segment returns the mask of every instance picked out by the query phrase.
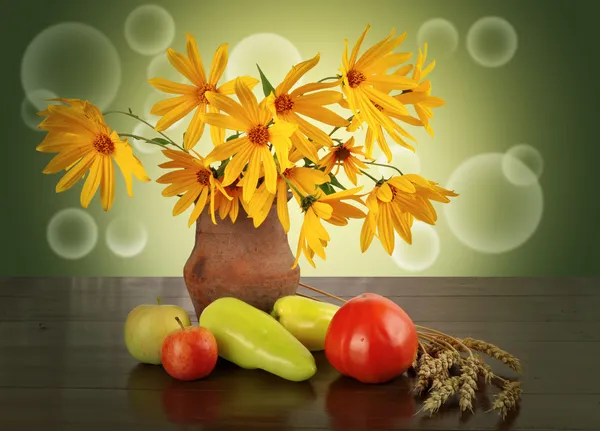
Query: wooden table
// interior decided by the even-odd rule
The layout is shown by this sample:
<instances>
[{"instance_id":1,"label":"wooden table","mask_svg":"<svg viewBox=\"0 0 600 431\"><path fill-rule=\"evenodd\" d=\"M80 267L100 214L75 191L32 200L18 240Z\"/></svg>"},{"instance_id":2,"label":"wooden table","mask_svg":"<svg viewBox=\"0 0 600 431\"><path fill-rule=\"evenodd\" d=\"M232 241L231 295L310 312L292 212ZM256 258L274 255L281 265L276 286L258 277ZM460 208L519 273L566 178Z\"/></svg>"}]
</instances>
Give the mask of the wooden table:
<instances>
[{"instance_id":1,"label":"wooden table","mask_svg":"<svg viewBox=\"0 0 600 431\"><path fill-rule=\"evenodd\" d=\"M346 298L367 291L383 294L398 302L417 322L455 335L484 339L516 355L523 362L523 397L520 410L502 423L495 412L486 413L493 393L479 397L475 414L461 415L456 408L447 408L434 417L418 412L420 401L409 394L410 382L406 376L386 385L363 385L339 376L328 364L323 354L316 354L319 371L312 380L302 383L288 382L261 371L244 370L223 362L207 380L185 383L173 381L160 366L138 365L128 354L123 343L123 324L128 311L138 304L152 302L160 295L165 303L181 305L196 320L181 278L17 278L0 280L0 431L50 430L147 431L167 429L270 429L394 429L477 430L500 429L531 430L600 430L600 280L587 278L542 279L510 278L315 278L302 281ZM509 369L492 359L493 368L504 377L516 377Z\"/></svg>"}]
</instances>

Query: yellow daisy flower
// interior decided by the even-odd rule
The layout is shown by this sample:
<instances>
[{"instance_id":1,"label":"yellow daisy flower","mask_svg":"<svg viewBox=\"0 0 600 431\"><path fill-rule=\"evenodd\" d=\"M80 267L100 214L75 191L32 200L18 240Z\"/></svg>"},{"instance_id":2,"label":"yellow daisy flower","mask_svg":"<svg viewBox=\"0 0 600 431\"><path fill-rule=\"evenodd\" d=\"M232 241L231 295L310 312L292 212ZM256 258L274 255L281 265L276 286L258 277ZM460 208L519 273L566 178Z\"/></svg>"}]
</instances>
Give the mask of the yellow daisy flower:
<instances>
[{"instance_id":1,"label":"yellow daisy flower","mask_svg":"<svg viewBox=\"0 0 600 431\"><path fill-rule=\"evenodd\" d=\"M36 148L38 152L57 153L42 172L46 174L51 174L66 170L66 174L60 179L56 186L57 193L70 189L88 172L80 197L81 206L87 209L99 186L103 210L109 211L113 205L115 192L114 160L124 177L129 197L133 197L132 186L132 175L141 181L148 182L150 180L140 160L134 156L132 148L126 140L121 140L118 134L107 126L103 116L97 107L86 101L59 98L54 100L59 101L67 105L51 105L39 114L47 117L38 126L49 133Z\"/></svg>"},{"instance_id":2,"label":"yellow daisy flower","mask_svg":"<svg viewBox=\"0 0 600 431\"><path fill-rule=\"evenodd\" d=\"M306 120L301 116L306 116L323 123L336 127L343 127L349 125L349 121L323 106L338 103L344 97L339 91L318 91L328 88L336 87L340 84L339 80L328 83L311 83L303 85L290 92L291 88L309 71L317 65L321 56L318 54L311 59L293 66L284 79L266 99L268 107L276 118L294 124L298 124L298 129L291 137L294 148L298 150L302 157L306 157L316 163L318 159L317 148L334 145L332 139L323 131Z\"/></svg>"},{"instance_id":3,"label":"yellow daisy flower","mask_svg":"<svg viewBox=\"0 0 600 431\"><path fill-rule=\"evenodd\" d=\"M362 175L359 168L368 169L368 167L356 156L359 155L365 156L362 150L362 146L358 147L354 147L355 138L352 136L349 140L344 143L330 148L328 154L323 157L319 162L319 166L325 167L324 173L328 175L332 171L335 166L337 166L336 171L333 175L337 175L341 166L343 166L344 171L347 176L354 185L357 185L357 175Z\"/></svg>"},{"instance_id":4,"label":"yellow daisy flower","mask_svg":"<svg viewBox=\"0 0 600 431\"><path fill-rule=\"evenodd\" d=\"M329 181L328 175L317 169L295 166L290 162L287 167L277 179L277 192L274 194L269 192L266 187L265 182L260 185L249 205L249 213L253 219L254 226L259 227L269 214L275 198L278 217L286 233L288 233L290 226L290 222L288 206L288 181L299 191L304 195L308 195L316 192L318 185L323 184ZM301 203L301 197L292 189L293 194L298 202Z\"/></svg>"},{"instance_id":5,"label":"yellow daisy flower","mask_svg":"<svg viewBox=\"0 0 600 431\"><path fill-rule=\"evenodd\" d=\"M430 200L446 203L450 202L448 196L454 197L459 195L454 192L439 187L437 183L428 180L416 174L408 174L401 176L395 176L378 184L368 195L366 202L369 211L362 227L360 240L362 253L368 249L376 232L384 249L391 255L394 249L395 243L394 230L407 244L412 244L411 226L415 218L432 225L437 221L437 214Z\"/></svg>"},{"instance_id":6,"label":"yellow daisy flower","mask_svg":"<svg viewBox=\"0 0 600 431\"><path fill-rule=\"evenodd\" d=\"M210 213L212 221L216 225L215 212L215 198L217 189L229 199L232 199L224 189L220 182L214 177L214 173L200 156L195 157L188 153L183 151L167 149L162 152L171 160L160 165L161 168L174 168L178 169L167 173L156 180L159 184L171 184L163 190L162 195L166 197L170 197L183 194L178 200L173 209L173 217L185 212L194 202L196 204L188 220L188 228L199 218L210 196Z\"/></svg>"},{"instance_id":7,"label":"yellow daisy flower","mask_svg":"<svg viewBox=\"0 0 600 431\"><path fill-rule=\"evenodd\" d=\"M238 178L246 165L248 166L244 174L243 199L249 203L257 187L262 167L264 171L264 179L267 189L271 193L276 193L277 177L277 168L272 154L268 144L272 144L276 151L277 159L281 161L288 160L288 156L291 145L290 136L297 129L297 125L279 121L268 127L273 118L272 114L262 103L259 105L254 95L246 84L239 77L235 82L235 92L241 104L218 93L207 93L207 97L212 105L228 114L212 113L202 114L201 117L206 123L227 129L242 131L247 135L217 145L206 158L206 164L225 160L232 156L224 171L223 185L228 185Z\"/></svg>"},{"instance_id":8,"label":"yellow daisy flower","mask_svg":"<svg viewBox=\"0 0 600 431\"><path fill-rule=\"evenodd\" d=\"M438 97L431 96L431 84L430 80L425 80L426 76L434 70L435 66L435 60L423 69L426 60L428 47L425 42L423 51L419 50L419 54L413 72L412 79L420 85L411 90L406 91L393 97L404 105L413 105L422 125L433 138L434 133L428 121L433 118L433 108L444 106L445 104L444 100Z\"/></svg>"},{"instance_id":9,"label":"yellow daisy flower","mask_svg":"<svg viewBox=\"0 0 600 431\"><path fill-rule=\"evenodd\" d=\"M296 267L299 261L300 256L302 253L312 266L316 268L313 258L315 254L324 260L326 259L325 248L330 240L330 236L320 221L323 220L335 225L342 226L347 224L349 218L365 218L365 213L358 208L342 201L345 199L351 199L362 203L361 199L355 194L363 188L359 187L327 195L320 191L315 194L306 196L302 199L301 206L304 213L304 219L301 227L295 261L291 269Z\"/></svg>"},{"instance_id":10,"label":"yellow daisy flower","mask_svg":"<svg viewBox=\"0 0 600 431\"><path fill-rule=\"evenodd\" d=\"M384 142L383 132L380 125L392 136L396 136L395 131L396 127L390 117L391 114L402 116L408 115L408 110L403 104L379 88L383 86L391 90L407 90L417 87L417 83L413 80L399 74L386 74L387 70L406 61L411 57L411 53L392 53L392 51L404 41L406 33L394 38L394 30L384 39L367 50L358 59L358 52L370 27L368 25L354 47L349 58L348 55L348 41L345 39L345 49L342 60L343 64L341 69L343 82L342 89L346 97L348 105L356 118L355 124L361 124L365 122L374 131L379 142ZM369 148L366 148L366 156L370 158Z\"/></svg>"},{"instance_id":11,"label":"yellow daisy flower","mask_svg":"<svg viewBox=\"0 0 600 431\"><path fill-rule=\"evenodd\" d=\"M205 125L200 115L208 111L212 113L220 112L210 102L206 96L207 92L211 92L225 95L234 94L234 79L218 87L218 82L224 73L228 60L228 44L224 44L218 47L213 59L208 80L199 52L195 38L191 34L186 34L186 45L187 57L169 48L167 54L170 63L193 84L191 85L173 82L162 78L154 78L149 80L150 84L162 92L180 95L156 103L151 110L151 114L161 116L155 127L157 131L164 131L196 108L194 115L184 136L184 149L189 150L198 143L203 133ZM224 129L214 126L210 130L212 141L216 146L224 141ZM257 79L247 76L239 77L251 89L259 82Z\"/></svg>"}]
</instances>

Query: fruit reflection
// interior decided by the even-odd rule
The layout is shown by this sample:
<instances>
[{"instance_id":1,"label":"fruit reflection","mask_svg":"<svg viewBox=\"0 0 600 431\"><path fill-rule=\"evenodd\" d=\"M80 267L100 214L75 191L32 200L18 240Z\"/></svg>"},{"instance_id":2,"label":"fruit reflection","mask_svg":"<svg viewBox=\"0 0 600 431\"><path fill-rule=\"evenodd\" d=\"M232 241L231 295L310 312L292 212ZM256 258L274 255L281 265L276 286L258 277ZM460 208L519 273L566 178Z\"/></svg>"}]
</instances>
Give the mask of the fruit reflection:
<instances>
[{"instance_id":1,"label":"fruit reflection","mask_svg":"<svg viewBox=\"0 0 600 431\"><path fill-rule=\"evenodd\" d=\"M219 358L216 368L209 376L201 380L188 382L178 381L170 377L161 366L139 365L132 369L128 383L130 406L136 418L146 421L166 421L178 424L244 424L248 421L285 426L289 415L295 410L301 409L317 398L313 388L309 382L292 382L259 370L246 370Z\"/></svg>"},{"instance_id":2,"label":"fruit reflection","mask_svg":"<svg viewBox=\"0 0 600 431\"><path fill-rule=\"evenodd\" d=\"M389 429L395 427L399 421L411 419L416 411L416 403L412 394L410 382L406 376L402 376L387 384L371 385L364 384L348 377L341 376L328 387L325 407L330 419L330 425L334 430L363 429Z\"/></svg>"}]
</instances>

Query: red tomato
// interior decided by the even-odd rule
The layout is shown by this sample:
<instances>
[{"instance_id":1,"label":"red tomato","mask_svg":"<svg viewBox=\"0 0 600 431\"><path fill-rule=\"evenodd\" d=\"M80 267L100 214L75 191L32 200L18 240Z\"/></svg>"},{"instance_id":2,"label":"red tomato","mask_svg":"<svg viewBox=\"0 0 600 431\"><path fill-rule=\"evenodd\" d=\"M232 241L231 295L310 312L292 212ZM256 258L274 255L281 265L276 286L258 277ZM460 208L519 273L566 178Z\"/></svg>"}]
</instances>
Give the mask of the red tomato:
<instances>
[{"instance_id":1,"label":"red tomato","mask_svg":"<svg viewBox=\"0 0 600 431\"><path fill-rule=\"evenodd\" d=\"M413 322L403 309L388 298L372 293L364 293L350 300L339 309L331 320L325 339L325 355L333 367L342 374L356 379L364 383L382 383L390 381L407 371L417 354L418 342L417 332Z\"/></svg>"}]
</instances>

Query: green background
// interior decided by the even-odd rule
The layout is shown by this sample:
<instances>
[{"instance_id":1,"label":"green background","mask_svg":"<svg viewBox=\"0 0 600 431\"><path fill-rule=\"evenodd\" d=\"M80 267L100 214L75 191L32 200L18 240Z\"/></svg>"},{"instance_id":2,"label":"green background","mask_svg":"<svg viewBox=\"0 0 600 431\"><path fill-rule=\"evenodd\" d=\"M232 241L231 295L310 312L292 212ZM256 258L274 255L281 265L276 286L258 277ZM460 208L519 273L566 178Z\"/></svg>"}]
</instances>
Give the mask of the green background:
<instances>
[{"instance_id":1,"label":"green background","mask_svg":"<svg viewBox=\"0 0 600 431\"><path fill-rule=\"evenodd\" d=\"M446 99L447 105L437 110L433 124L435 139L416 131L422 175L445 186L454 170L464 161L481 153L502 152L523 141L537 149L543 155L543 173L539 180L543 195L543 216L533 235L521 247L502 253L482 253L466 246L453 234L438 204L439 221L436 227L441 252L431 267L416 273L401 268L376 241L365 255L359 251L360 221L343 228L332 227L327 261L317 260L317 270L301 259L302 275L396 276L409 275L453 276L592 275L600 272L596 173L600 154L596 135L598 88L594 65L598 14L588 2L556 1L366 1L155 1L150 3L163 6L174 17L176 34L170 46L182 52L187 31L195 35L206 66L218 45L228 41L231 51L242 38L257 33L276 33L290 40L305 60L321 52L321 62L306 79L318 79L335 74L340 66L344 37L353 45L368 22L372 27L366 40L367 46L381 39L393 28L409 34L401 50L417 51L417 31L426 20L439 17L451 21L458 29L459 43L455 53L440 59L432 77L434 94ZM79 260L62 259L52 251L47 240L47 226L53 215L63 208L78 207L82 182L63 194L53 193L59 176L40 173L51 157L34 150L44 135L25 126L21 116L21 105L25 95L21 81L21 61L26 48L37 34L53 24L72 21L91 25L107 35L119 53L122 74L118 94L110 108L143 113L144 101L151 89L146 83L146 70L153 57L135 53L126 42L124 27L128 15L145 1L126 0L40 2L20 1L4 6L5 23L0 27L2 48L2 129L3 138L1 275L89 275L180 276L194 242L194 228L187 228L187 213L175 218L170 214L175 200L162 197L160 185L134 182L135 199L128 198L119 172L116 202L111 212L103 212L97 195L87 211L98 225L98 241L91 252ZM518 34L518 51L509 63L499 68L483 68L470 57L465 40L470 26L480 17L499 16L510 22ZM120 215L128 217L146 228L149 240L141 253L131 258L121 258L109 249L104 237L109 223ZM497 191L498 184L491 180L477 188L488 188L493 203L506 210L525 203ZM107 116L110 126L121 132L131 132L135 123L124 117ZM153 180L163 156L139 154ZM264 66L265 71L291 67L283 54ZM289 238L295 252L300 219L295 213ZM486 212L482 205L469 208L473 222ZM77 61L63 62L63 68L78 68ZM199 150L205 153L211 143L204 138Z\"/></svg>"}]
</instances>

